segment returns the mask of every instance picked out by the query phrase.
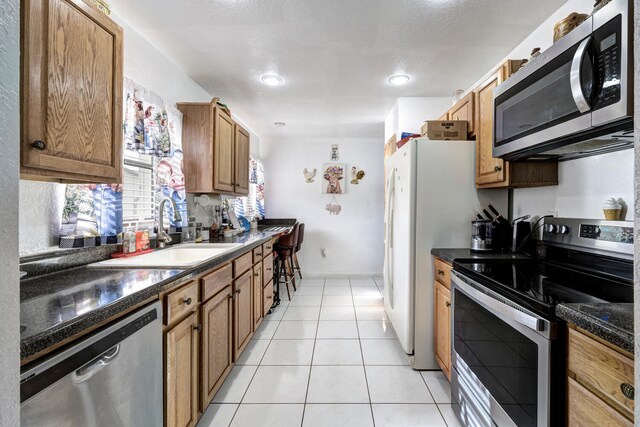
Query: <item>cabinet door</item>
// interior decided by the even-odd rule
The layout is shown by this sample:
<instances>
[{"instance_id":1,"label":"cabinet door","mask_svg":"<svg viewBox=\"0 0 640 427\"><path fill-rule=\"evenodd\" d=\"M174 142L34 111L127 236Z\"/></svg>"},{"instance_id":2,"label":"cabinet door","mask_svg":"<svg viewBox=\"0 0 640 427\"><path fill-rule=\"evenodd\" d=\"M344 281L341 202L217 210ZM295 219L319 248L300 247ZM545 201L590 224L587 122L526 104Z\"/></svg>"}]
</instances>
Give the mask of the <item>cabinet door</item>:
<instances>
[{"instance_id":1,"label":"cabinet door","mask_svg":"<svg viewBox=\"0 0 640 427\"><path fill-rule=\"evenodd\" d=\"M254 332L262 322L263 318L263 264L264 263L260 262L254 265L253 272L253 278L252 282L253 292L253 320Z\"/></svg>"},{"instance_id":2,"label":"cabinet door","mask_svg":"<svg viewBox=\"0 0 640 427\"><path fill-rule=\"evenodd\" d=\"M246 195L249 193L249 161L250 153L250 134L244 129L236 124L235 127L235 192L239 194Z\"/></svg>"},{"instance_id":3,"label":"cabinet door","mask_svg":"<svg viewBox=\"0 0 640 427\"><path fill-rule=\"evenodd\" d=\"M233 344L232 311L233 313L231 286L228 286L202 306L202 321L203 325L202 348L202 392L201 411L204 412L232 368Z\"/></svg>"},{"instance_id":4,"label":"cabinet door","mask_svg":"<svg viewBox=\"0 0 640 427\"><path fill-rule=\"evenodd\" d=\"M576 381L569 377L568 380L568 420L570 426L623 426L630 427L634 424Z\"/></svg>"},{"instance_id":5,"label":"cabinet door","mask_svg":"<svg viewBox=\"0 0 640 427\"><path fill-rule=\"evenodd\" d=\"M450 381L450 355L451 351L450 334L450 317L451 295L449 290L443 285L436 281L434 285L435 299L434 297L435 307L434 312L435 316L434 323L434 344L436 358L444 373Z\"/></svg>"},{"instance_id":6,"label":"cabinet door","mask_svg":"<svg viewBox=\"0 0 640 427\"><path fill-rule=\"evenodd\" d=\"M474 99L475 99L474 92L470 92L451 108L448 113L449 117L449 120L466 120L468 123L468 134L474 134L474 108L475 110Z\"/></svg>"},{"instance_id":7,"label":"cabinet door","mask_svg":"<svg viewBox=\"0 0 640 427\"><path fill-rule=\"evenodd\" d=\"M213 186L215 191L226 192L234 192L235 177L234 164L235 129L233 120L218 108L215 108L214 116L215 114L214 151L214 181Z\"/></svg>"},{"instance_id":8,"label":"cabinet door","mask_svg":"<svg viewBox=\"0 0 640 427\"><path fill-rule=\"evenodd\" d=\"M123 30L106 16L80 0L23 0L22 82L22 103L21 172L23 177L39 176L55 180L71 180L81 182L122 182L122 118Z\"/></svg>"},{"instance_id":9,"label":"cabinet door","mask_svg":"<svg viewBox=\"0 0 640 427\"><path fill-rule=\"evenodd\" d=\"M505 166L505 162L501 159L494 158L492 154L493 124L493 91L502 80L502 72L498 71L476 89L476 118L475 122L476 140L476 185L503 183L506 179Z\"/></svg>"},{"instance_id":10,"label":"cabinet door","mask_svg":"<svg viewBox=\"0 0 640 427\"><path fill-rule=\"evenodd\" d=\"M181 427L194 426L197 418L197 362L198 358L197 351L197 314L193 313L165 334L165 369L166 427Z\"/></svg>"},{"instance_id":11,"label":"cabinet door","mask_svg":"<svg viewBox=\"0 0 640 427\"><path fill-rule=\"evenodd\" d=\"M248 343L251 337L253 329L252 283L252 271L251 269L234 281L234 361L237 361L240 355Z\"/></svg>"}]
</instances>

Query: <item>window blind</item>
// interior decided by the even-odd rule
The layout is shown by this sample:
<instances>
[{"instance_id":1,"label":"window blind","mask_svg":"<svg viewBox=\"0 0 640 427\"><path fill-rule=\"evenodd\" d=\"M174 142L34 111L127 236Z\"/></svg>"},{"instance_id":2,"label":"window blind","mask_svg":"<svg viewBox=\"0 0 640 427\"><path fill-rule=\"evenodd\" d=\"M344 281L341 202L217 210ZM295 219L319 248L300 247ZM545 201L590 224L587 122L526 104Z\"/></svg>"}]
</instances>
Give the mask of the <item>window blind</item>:
<instances>
[{"instance_id":1,"label":"window blind","mask_svg":"<svg viewBox=\"0 0 640 427\"><path fill-rule=\"evenodd\" d=\"M123 211L123 221L125 225L132 226L138 225L142 223L149 223L154 221L156 198L155 174L152 156L142 155L136 153L132 153L124 159Z\"/></svg>"}]
</instances>

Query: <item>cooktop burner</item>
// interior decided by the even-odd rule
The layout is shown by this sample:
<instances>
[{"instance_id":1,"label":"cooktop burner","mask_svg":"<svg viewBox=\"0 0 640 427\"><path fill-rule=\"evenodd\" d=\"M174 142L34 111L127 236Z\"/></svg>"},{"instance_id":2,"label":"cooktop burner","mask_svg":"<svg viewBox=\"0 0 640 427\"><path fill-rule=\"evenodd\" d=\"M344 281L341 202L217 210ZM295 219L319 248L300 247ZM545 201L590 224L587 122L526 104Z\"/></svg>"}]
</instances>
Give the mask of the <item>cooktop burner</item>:
<instances>
[{"instance_id":1,"label":"cooktop burner","mask_svg":"<svg viewBox=\"0 0 640 427\"><path fill-rule=\"evenodd\" d=\"M582 271L577 271L567 267L546 262L541 262L533 259L529 261L502 261L494 260L478 262L474 261L466 261L454 262L454 269L499 293L536 312L547 317L553 317L555 313L555 306L560 303L633 302L633 290L632 281L625 278L615 278Z\"/></svg>"}]
</instances>

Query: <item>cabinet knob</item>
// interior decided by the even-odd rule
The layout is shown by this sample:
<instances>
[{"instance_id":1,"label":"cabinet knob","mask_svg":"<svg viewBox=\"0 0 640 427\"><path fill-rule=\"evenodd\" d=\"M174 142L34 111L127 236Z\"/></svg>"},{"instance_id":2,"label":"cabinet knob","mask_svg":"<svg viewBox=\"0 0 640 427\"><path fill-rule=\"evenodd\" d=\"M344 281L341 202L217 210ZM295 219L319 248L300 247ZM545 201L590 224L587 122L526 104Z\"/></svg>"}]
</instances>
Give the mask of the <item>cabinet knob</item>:
<instances>
[{"instance_id":1,"label":"cabinet knob","mask_svg":"<svg viewBox=\"0 0 640 427\"><path fill-rule=\"evenodd\" d=\"M502 169L502 167L500 166L495 166L494 169L495 172L500 172Z\"/></svg>"},{"instance_id":2,"label":"cabinet knob","mask_svg":"<svg viewBox=\"0 0 640 427\"><path fill-rule=\"evenodd\" d=\"M194 328L197 332L201 332L202 328L202 324L198 324L197 326L194 326Z\"/></svg>"},{"instance_id":3,"label":"cabinet knob","mask_svg":"<svg viewBox=\"0 0 640 427\"><path fill-rule=\"evenodd\" d=\"M182 302L187 305L190 305L192 302L192 298L190 297L186 299L183 299Z\"/></svg>"},{"instance_id":4,"label":"cabinet knob","mask_svg":"<svg viewBox=\"0 0 640 427\"><path fill-rule=\"evenodd\" d=\"M634 400L635 390L633 385L626 383L622 383L620 387L622 392L625 397L631 400Z\"/></svg>"},{"instance_id":5,"label":"cabinet knob","mask_svg":"<svg viewBox=\"0 0 640 427\"><path fill-rule=\"evenodd\" d=\"M242 293L241 292L241 289L237 289L235 292L238 294Z\"/></svg>"},{"instance_id":6,"label":"cabinet knob","mask_svg":"<svg viewBox=\"0 0 640 427\"><path fill-rule=\"evenodd\" d=\"M36 140L31 144L32 146L32 147L38 150L43 150L46 148L46 144L44 141L40 140Z\"/></svg>"},{"instance_id":7,"label":"cabinet knob","mask_svg":"<svg viewBox=\"0 0 640 427\"><path fill-rule=\"evenodd\" d=\"M259 272L255 272L257 273L254 273L254 277L259 277L260 273Z\"/></svg>"},{"instance_id":8,"label":"cabinet knob","mask_svg":"<svg viewBox=\"0 0 640 427\"><path fill-rule=\"evenodd\" d=\"M228 297L228 299L233 299L233 294L229 294Z\"/></svg>"},{"instance_id":9,"label":"cabinet knob","mask_svg":"<svg viewBox=\"0 0 640 427\"><path fill-rule=\"evenodd\" d=\"M444 276L444 271L440 269L439 268L437 272L439 274L437 275Z\"/></svg>"},{"instance_id":10,"label":"cabinet knob","mask_svg":"<svg viewBox=\"0 0 640 427\"><path fill-rule=\"evenodd\" d=\"M448 301L445 303L446 307L450 307L451 305L452 304Z\"/></svg>"},{"instance_id":11,"label":"cabinet knob","mask_svg":"<svg viewBox=\"0 0 640 427\"><path fill-rule=\"evenodd\" d=\"M265 269L267 270L265 271L270 271L273 269L270 267Z\"/></svg>"},{"instance_id":12,"label":"cabinet knob","mask_svg":"<svg viewBox=\"0 0 640 427\"><path fill-rule=\"evenodd\" d=\"M268 300L272 299L272 296L268 296L266 297Z\"/></svg>"}]
</instances>

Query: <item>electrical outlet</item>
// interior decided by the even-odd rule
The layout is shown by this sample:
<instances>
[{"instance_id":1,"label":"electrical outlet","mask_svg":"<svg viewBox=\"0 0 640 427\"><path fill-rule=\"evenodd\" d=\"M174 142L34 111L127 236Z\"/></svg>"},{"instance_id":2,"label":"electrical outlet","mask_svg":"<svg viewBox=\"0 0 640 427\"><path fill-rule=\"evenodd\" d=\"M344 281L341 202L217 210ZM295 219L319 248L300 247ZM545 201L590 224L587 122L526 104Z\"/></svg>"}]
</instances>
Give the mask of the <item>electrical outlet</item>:
<instances>
[{"instance_id":1,"label":"electrical outlet","mask_svg":"<svg viewBox=\"0 0 640 427\"><path fill-rule=\"evenodd\" d=\"M550 215L556 217L558 216L558 211L548 211L544 214L546 215Z\"/></svg>"}]
</instances>

